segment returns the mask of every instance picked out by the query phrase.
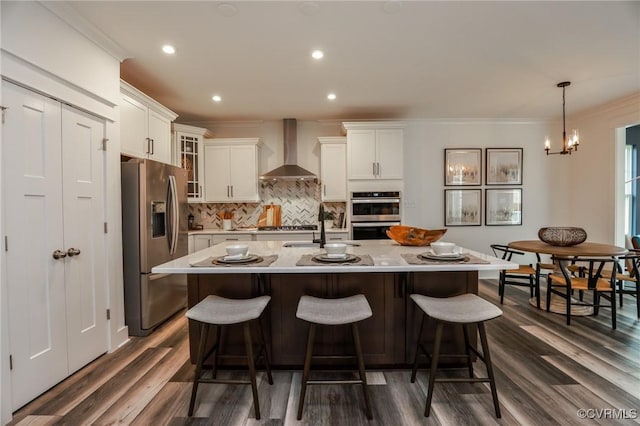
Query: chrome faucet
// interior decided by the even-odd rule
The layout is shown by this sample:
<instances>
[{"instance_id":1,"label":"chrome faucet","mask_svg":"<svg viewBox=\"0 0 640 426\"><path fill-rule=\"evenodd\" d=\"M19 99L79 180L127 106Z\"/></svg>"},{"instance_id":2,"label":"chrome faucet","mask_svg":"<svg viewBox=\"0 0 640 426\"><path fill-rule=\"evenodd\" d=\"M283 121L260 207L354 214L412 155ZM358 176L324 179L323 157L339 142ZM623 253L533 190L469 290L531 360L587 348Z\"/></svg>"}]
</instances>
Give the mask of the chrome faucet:
<instances>
[{"instance_id":1,"label":"chrome faucet","mask_svg":"<svg viewBox=\"0 0 640 426\"><path fill-rule=\"evenodd\" d=\"M324 221L324 207L322 203L320 203L319 208L320 231L320 238L318 239L313 239L314 244L315 243L319 243L320 244L320 248L324 248L326 241L326 233Z\"/></svg>"}]
</instances>

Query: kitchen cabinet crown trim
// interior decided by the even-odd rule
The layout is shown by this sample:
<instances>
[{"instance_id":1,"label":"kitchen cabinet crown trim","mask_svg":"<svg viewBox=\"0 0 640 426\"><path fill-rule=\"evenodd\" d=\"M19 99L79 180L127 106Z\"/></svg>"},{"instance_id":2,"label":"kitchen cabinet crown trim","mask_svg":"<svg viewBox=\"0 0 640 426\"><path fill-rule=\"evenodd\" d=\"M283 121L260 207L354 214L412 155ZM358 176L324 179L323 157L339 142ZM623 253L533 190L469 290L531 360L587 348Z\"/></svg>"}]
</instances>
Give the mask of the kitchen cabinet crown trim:
<instances>
[{"instance_id":1,"label":"kitchen cabinet crown trim","mask_svg":"<svg viewBox=\"0 0 640 426\"><path fill-rule=\"evenodd\" d=\"M385 129L398 128L402 129L406 127L406 123L402 122L392 121L381 121L377 122L343 122L342 126L345 131L359 129Z\"/></svg>"},{"instance_id":2,"label":"kitchen cabinet crown trim","mask_svg":"<svg viewBox=\"0 0 640 426\"><path fill-rule=\"evenodd\" d=\"M120 80L121 86L121 93L134 99L144 104L148 107L159 113L171 121L175 120L178 116L178 114L169 109L130 84L123 80Z\"/></svg>"},{"instance_id":3,"label":"kitchen cabinet crown trim","mask_svg":"<svg viewBox=\"0 0 640 426\"><path fill-rule=\"evenodd\" d=\"M345 136L329 136L325 137L318 137L318 140L320 144L346 144L347 142L347 137Z\"/></svg>"},{"instance_id":4,"label":"kitchen cabinet crown trim","mask_svg":"<svg viewBox=\"0 0 640 426\"><path fill-rule=\"evenodd\" d=\"M172 131L176 132L196 134L197 135L210 138L213 136L209 129L192 126L179 123L172 123Z\"/></svg>"},{"instance_id":5,"label":"kitchen cabinet crown trim","mask_svg":"<svg viewBox=\"0 0 640 426\"><path fill-rule=\"evenodd\" d=\"M209 138L204 140L204 143L208 145L214 145L227 146L231 145L235 146L240 145L254 145L261 146L260 138Z\"/></svg>"}]
</instances>

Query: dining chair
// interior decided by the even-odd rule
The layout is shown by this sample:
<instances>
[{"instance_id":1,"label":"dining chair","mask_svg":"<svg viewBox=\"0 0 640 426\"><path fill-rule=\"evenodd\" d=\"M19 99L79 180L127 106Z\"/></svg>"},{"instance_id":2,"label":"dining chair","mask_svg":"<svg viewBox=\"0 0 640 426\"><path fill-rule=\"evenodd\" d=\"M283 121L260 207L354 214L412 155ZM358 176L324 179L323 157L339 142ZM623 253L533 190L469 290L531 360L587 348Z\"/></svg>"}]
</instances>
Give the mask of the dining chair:
<instances>
[{"instance_id":1,"label":"dining chair","mask_svg":"<svg viewBox=\"0 0 640 426\"><path fill-rule=\"evenodd\" d=\"M638 284L640 273L640 250L636 249L629 249L629 254L618 258L621 261L617 264L616 281L617 286L616 291L619 296L619 306L623 308L623 296L628 294L636 298L636 308L638 320L640 318L640 287ZM607 278L611 272L608 270L603 272L603 277Z\"/></svg>"},{"instance_id":2,"label":"dining chair","mask_svg":"<svg viewBox=\"0 0 640 426\"><path fill-rule=\"evenodd\" d=\"M536 281L541 272L537 267L535 268L530 264L520 264L517 268L501 270L499 276L499 286L498 290L500 298L500 303L503 304L505 289L506 285L522 286L529 287L530 291L530 297L537 297L538 308L540 303L539 281ZM493 251L495 256L504 260L511 261L514 255L523 255L526 253L515 250L505 245L495 244L489 245ZM535 254L538 256L538 263L540 263L539 255Z\"/></svg>"},{"instance_id":3,"label":"dining chair","mask_svg":"<svg viewBox=\"0 0 640 426\"><path fill-rule=\"evenodd\" d=\"M551 298L552 293L566 300L566 323L570 326L571 316L571 305L593 306L593 314L598 315L600 307L606 307L611 309L612 328L616 330L616 308L617 268L618 259L614 257L608 258L592 258L586 257L568 258L554 257L554 261L559 267L559 272L550 273L547 277L546 311L550 312ZM591 303L583 301L576 301L570 296L574 290L592 293ZM574 260L581 265L581 276L576 276L569 271L567 263ZM601 304L601 298L609 301L608 305ZM608 274L604 274L607 270L612 271Z\"/></svg>"}]
</instances>

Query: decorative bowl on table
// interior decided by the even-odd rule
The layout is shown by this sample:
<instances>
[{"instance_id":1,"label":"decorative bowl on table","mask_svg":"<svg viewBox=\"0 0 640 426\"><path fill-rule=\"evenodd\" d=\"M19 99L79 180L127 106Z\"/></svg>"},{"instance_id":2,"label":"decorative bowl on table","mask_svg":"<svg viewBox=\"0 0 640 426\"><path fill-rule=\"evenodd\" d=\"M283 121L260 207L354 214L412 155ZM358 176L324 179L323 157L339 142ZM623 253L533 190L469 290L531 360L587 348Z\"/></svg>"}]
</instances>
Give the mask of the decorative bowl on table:
<instances>
[{"instance_id":1,"label":"decorative bowl on table","mask_svg":"<svg viewBox=\"0 0 640 426\"><path fill-rule=\"evenodd\" d=\"M424 246L429 244L438 240L446 233L447 229L435 229L431 230L418 228L416 227L401 225L396 225L390 227L386 232L387 236L401 245L410 246Z\"/></svg>"},{"instance_id":2,"label":"decorative bowl on table","mask_svg":"<svg viewBox=\"0 0 640 426\"><path fill-rule=\"evenodd\" d=\"M583 228L575 227L543 227L538 232L539 239L548 244L556 246L571 246L583 243L587 238L587 233Z\"/></svg>"}]
</instances>

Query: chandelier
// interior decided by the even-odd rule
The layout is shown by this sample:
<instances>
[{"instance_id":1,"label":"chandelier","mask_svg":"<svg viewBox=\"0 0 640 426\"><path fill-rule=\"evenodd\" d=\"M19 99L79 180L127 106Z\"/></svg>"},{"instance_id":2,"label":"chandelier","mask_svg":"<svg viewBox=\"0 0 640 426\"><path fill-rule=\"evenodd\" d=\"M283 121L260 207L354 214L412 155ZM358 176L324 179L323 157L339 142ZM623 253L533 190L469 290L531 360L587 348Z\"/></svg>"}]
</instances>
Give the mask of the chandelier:
<instances>
[{"instance_id":1,"label":"chandelier","mask_svg":"<svg viewBox=\"0 0 640 426\"><path fill-rule=\"evenodd\" d=\"M562 88L562 107L563 129L563 136L562 141L563 145L561 151L554 152L550 152L550 141L548 137L546 137L544 151L545 149L547 155L557 154L566 155L578 150L579 142L578 130L572 130L572 134L568 137L567 136L565 124L565 88L572 83L568 81L557 83L557 87Z\"/></svg>"}]
</instances>

